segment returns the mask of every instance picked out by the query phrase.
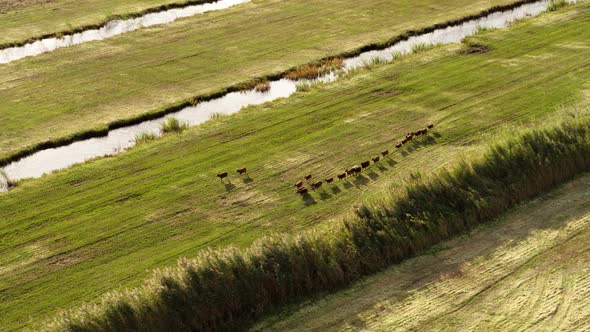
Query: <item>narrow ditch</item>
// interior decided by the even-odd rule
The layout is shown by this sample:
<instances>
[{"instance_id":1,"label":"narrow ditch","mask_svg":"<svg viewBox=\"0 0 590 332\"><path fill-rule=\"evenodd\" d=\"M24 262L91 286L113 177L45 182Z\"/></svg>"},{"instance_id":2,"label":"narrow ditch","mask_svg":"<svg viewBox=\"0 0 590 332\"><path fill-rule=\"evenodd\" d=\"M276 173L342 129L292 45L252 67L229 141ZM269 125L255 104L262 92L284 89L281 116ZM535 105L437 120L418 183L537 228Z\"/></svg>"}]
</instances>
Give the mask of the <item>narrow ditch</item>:
<instances>
[{"instance_id":1,"label":"narrow ditch","mask_svg":"<svg viewBox=\"0 0 590 332\"><path fill-rule=\"evenodd\" d=\"M43 149L6 165L3 170L9 181L14 182L22 179L38 177L95 158L119 154L136 145L135 136L144 133L151 133L157 136L162 136L161 125L169 116L193 126L198 125L220 114L228 115L238 112L242 107L259 104L290 96L297 91L297 84L320 82L328 83L338 79L344 73L372 62L376 59L391 61L400 55L409 54L424 45L437 45L461 42L464 38L475 34L482 29L496 29L506 27L518 20L528 17L536 16L546 11L551 0L543 0L524 4L509 10L494 12L486 16L411 37L380 50L372 50L344 59L342 73L331 72L314 80L292 80L281 78L269 81L270 85L267 91L258 91L254 89L238 92L231 92L219 97L190 106L156 119L144 121L138 124L126 126L108 131L107 136L85 139L55 148ZM234 4L240 0L233 0Z\"/></svg>"},{"instance_id":2,"label":"narrow ditch","mask_svg":"<svg viewBox=\"0 0 590 332\"><path fill-rule=\"evenodd\" d=\"M173 8L158 12L150 13L134 18L112 20L97 28L89 29L60 37L54 36L44 38L17 46L6 48L0 50L0 64L6 64L27 57L35 56L62 48L68 47L88 42L107 39L119 35L155 25L159 25L171 23L178 19L188 17L207 12L225 9L243 3L249 2L251 0L219 0L219 1L194 5L190 5L180 8Z\"/></svg>"}]
</instances>

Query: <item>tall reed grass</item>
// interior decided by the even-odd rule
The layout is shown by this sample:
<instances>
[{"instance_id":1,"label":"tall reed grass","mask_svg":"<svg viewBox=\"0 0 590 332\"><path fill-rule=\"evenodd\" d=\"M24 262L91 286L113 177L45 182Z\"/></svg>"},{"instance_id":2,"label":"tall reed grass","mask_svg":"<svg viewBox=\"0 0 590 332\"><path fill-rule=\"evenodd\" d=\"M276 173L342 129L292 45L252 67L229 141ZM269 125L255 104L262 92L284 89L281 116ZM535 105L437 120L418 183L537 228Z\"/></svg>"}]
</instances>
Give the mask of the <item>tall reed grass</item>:
<instances>
[{"instance_id":1,"label":"tall reed grass","mask_svg":"<svg viewBox=\"0 0 590 332\"><path fill-rule=\"evenodd\" d=\"M547 9L548 12L552 12L557 10L568 5L568 2L565 0L554 0L549 3Z\"/></svg>"},{"instance_id":2,"label":"tall reed grass","mask_svg":"<svg viewBox=\"0 0 590 332\"><path fill-rule=\"evenodd\" d=\"M442 240L493 219L517 204L549 190L579 173L590 170L590 117L571 119L557 126L532 129L493 145L481 156L462 163L450 170L416 180L402 195L389 197L378 203L366 204L356 210L355 216L333 225L328 230L307 232L299 235L264 238L245 251L234 249L205 251L193 259L181 259L177 267L156 271L143 287L108 294L101 302L64 313L42 328L51 331L109 331L140 330L144 331L179 330L205 331L243 329L247 322L278 306L321 292L332 291L413 255Z\"/></svg>"},{"instance_id":3,"label":"tall reed grass","mask_svg":"<svg viewBox=\"0 0 590 332\"><path fill-rule=\"evenodd\" d=\"M411 49L411 53L414 53L412 54L423 52L430 49L434 47L434 45L433 44L419 43L414 45L413 45Z\"/></svg>"},{"instance_id":4,"label":"tall reed grass","mask_svg":"<svg viewBox=\"0 0 590 332\"><path fill-rule=\"evenodd\" d=\"M164 123L162 123L162 125L161 129L163 133L167 133L174 132L179 133L183 131L189 127L189 123L180 121L177 119L172 117L168 117Z\"/></svg>"},{"instance_id":5,"label":"tall reed grass","mask_svg":"<svg viewBox=\"0 0 590 332\"><path fill-rule=\"evenodd\" d=\"M318 64L308 64L295 69L288 72L285 76L287 79L294 80L308 79L309 80L316 79L322 75L327 74L332 71L335 71L343 67L344 61L342 57L330 58L332 59L325 60Z\"/></svg>"},{"instance_id":6,"label":"tall reed grass","mask_svg":"<svg viewBox=\"0 0 590 332\"><path fill-rule=\"evenodd\" d=\"M371 69L371 68L389 63L390 62L386 59L382 57L377 56L373 56L368 60L363 60L362 64L363 68L367 69Z\"/></svg>"},{"instance_id":7,"label":"tall reed grass","mask_svg":"<svg viewBox=\"0 0 590 332\"><path fill-rule=\"evenodd\" d=\"M154 133L150 132L142 132L140 133L135 135L135 140L136 144L146 143L147 142L155 140L157 137L158 136Z\"/></svg>"}]
</instances>

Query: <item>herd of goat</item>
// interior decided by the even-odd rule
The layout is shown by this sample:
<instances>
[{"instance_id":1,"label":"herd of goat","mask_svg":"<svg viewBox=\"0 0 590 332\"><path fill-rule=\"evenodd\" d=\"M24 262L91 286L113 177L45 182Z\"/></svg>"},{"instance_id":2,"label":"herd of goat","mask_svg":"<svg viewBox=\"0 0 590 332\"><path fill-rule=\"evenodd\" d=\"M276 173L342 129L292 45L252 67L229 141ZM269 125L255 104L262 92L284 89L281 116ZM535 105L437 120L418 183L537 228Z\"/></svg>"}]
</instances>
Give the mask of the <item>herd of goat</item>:
<instances>
[{"instance_id":1,"label":"herd of goat","mask_svg":"<svg viewBox=\"0 0 590 332\"><path fill-rule=\"evenodd\" d=\"M361 166L354 166L337 175L336 178L343 181L345 178L358 176L371 165L371 159L373 164L377 164L381 159L389 156L390 152L389 150L384 150L379 155L361 163ZM313 182L309 183L312 179L312 175L310 174L303 179L294 184L297 189L297 194L304 196L309 194L309 189L305 187L305 181L307 181L310 185L311 190L317 190L322 187L324 182L329 184L335 181L334 177L327 178L323 181ZM416 136L426 135L435 125L430 124L425 128L414 132L408 133L402 141L394 146L398 149L412 140ZM228 172L223 172L216 175L223 181L229 176ZM247 168L244 167L235 171L240 175L248 174L247 172Z\"/></svg>"}]
</instances>

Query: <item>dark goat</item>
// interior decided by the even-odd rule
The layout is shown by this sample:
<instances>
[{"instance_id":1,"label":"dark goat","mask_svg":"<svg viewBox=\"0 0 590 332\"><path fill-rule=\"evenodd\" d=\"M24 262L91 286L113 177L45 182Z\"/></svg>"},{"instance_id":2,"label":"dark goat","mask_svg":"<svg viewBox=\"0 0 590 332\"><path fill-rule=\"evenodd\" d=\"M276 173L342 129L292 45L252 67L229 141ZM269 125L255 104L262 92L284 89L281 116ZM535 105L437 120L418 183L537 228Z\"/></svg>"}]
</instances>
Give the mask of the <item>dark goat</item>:
<instances>
[{"instance_id":1,"label":"dark goat","mask_svg":"<svg viewBox=\"0 0 590 332\"><path fill-rule=\"evenodd\" d=\"M429 124L427 127L429 129L431 129L435 126L433 124Z\"/></svg>"},{"instance_id":2,"label":"dark goat","mask_svg":"<svg viewBox=\"0 0 590 332\"><path fill-rule=\"evenodd\" d=\"M322 185L323 184L322 181L318 181L320 182L316 182L311 185L312 189L312 190L316 190L320 188Z\"/></svg>"},{"instance_id":3,"label":"dark goat","mask_svg":"<svg viewBox=\"0 0 590 332\"><path fill-rule=\"evenodd\" d=\"M345 173L340 174L336 177L339 177L337 178L341 180L346 178L347 174L347 172L343 172Z\"/></svg>"},{"instance_id":4,"label":"dark goat","mask_svg":"<svg viewBox=\"0 0 590 332\"><path fill-rule=\"evenodd\" d=\"M334 178L329 178L325 179L325 182L328 183L328 184L333 182L334 180Z\"/></svg>"},{"instance_id":5,"label":"dark goat","mask_svg":"<svg viewBox=\"0 0 590 332\"><path fill-rule=\"evenodd\" d=\"M295 187L299 188L303 187L303 184L305 184L301 181L300 181L296 183L295 186Z\"/></svg>"},{"instance_id":6,"label":"dark goat","mask_svg":"<svg viewBox=\"0 0 590 332\"><path fill-rule=\"evenodd\" d=\"M305 180L310 180L312 177L312 175L310 174L304 177Z\"/></svg>"},{"instance_id":7,"label":"dark goat","mask_svg":"<svg viewBox=\"0 0 590 332\"><path fill-rule=\"evenodd\" d=\"M372 159L374 163L378 163L380 161L380 157L378 156L374 158L372 158Z\"/></svg>"},{"instance_id":8,"label":"dark goat","mask_svg":"<svg viewBox=\"0 0 590 332\"><path fill-rule=\"evenodd\" d=\"M303 196L307 195L309 191L308 190L307 188L299 188L297 191L297 193Z\"/></svg>"},{"instance_id":9,"label":"dark goat","mask_svg":"<svg viewBox=\"0 0 590 332\"><path fill-rule=\"evenodd\" d=\"M244 168L238 169L237 168L237 173L240 175L247 174L247 169L245 166Z\"/></svg>"},{"instance_id":10,"label":"dark goat","mask_svg":"<svg viewBox=\"0 0 590 332\"><path fill-rule=\"evenodd\" d=\"M384 158L386 156L389 155L389 150L384 150L386 151L382 151L381 154Z\"/></svg>"},{"instance_id":11,"label":"dark goat","mask_svg":"<svg viewBox=\"0 0 590 332\"><path fill-rule=\"evenodd\" d=\"M366 162L362 162L361 165L362 169L368 168L370 165L370 161L364 161Z\"/></svg>"},{"instance_id":12,"label":"dark goat","mask_svg":"<svg viewBox=\"0 0 590 332\"><path fill-rule=\"evenodd\" d=\"M228 177L228 172L225 172L217 174L217 178L218 176L223 182L223 179Z\"/></svg>"},{"instance_id":13,"label":"dark goat","mask_svg":"<svg viewBox=\"0 0 590 332\"><path fill-rule=\"evenodd\" d=\"M398 149L402 147L404 143L400 143L396 145L396 149L397 147Z\"/></svg>"}]
</instances>

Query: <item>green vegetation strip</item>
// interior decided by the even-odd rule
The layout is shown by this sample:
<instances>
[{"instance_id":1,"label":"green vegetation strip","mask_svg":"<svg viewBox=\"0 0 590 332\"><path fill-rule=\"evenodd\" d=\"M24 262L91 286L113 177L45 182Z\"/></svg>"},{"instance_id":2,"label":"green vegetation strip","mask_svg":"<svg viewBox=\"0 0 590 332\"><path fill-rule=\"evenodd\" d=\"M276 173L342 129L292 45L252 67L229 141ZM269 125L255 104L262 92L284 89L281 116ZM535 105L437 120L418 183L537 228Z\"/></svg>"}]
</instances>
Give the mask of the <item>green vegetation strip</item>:
<instances>
[{"instance_id":1,"label":"green vegetation strip","mask_svg":"<svg viewBox=\"0 0 590 332\"><path fill-rule=\"evenodd\" d=\"M292 68L327 57L344 54L355 54L365 50L384 47L412 35L459 22L502 8L512 8L516 3L510 0L476 1L461 0L445 1L421 0L412 3L382 0L363 2L349 0L304 2L292 0L260 0L237 7L180 20L172 24L144 29L102 41L84 44L2 66L0 77L0 166L39 150L69 143L76 140L103 135L109 130L161 116L197 102L244 88L243 82L252 82L255 78L276 77Z\"/></svg>"},{"instance_id":2,"label":"green vegetation strip","mask_svg":"<svg viewBox=\"0 0 590 332\"><path fill-rule=\"evenodd\" d=\"M165 0L82 0L78 1L64 0L45 1L41 0L29 0L27 4L23 4L15 9L1 12L2 8L0 2L0 29L3 33L0 37L0 49L19 46L39 40L48 38L59 37L102 27L110 20L135 18L151 13L205 3L215 2L217 0L191 0L187 1Z\"/></svg>"},{"instance_id":3,"label":"green vegetation strip","mask_svg":"<svg viewBox=\"0 0 590 332\"><path fill-rule=\"evenodd\" d=\"M477 48L457 45L431 49L409 57L403 57L391 65L377 66L333 84L318 86L290 98L255 107L141 145L114 158L98 160L34 180L20 182L14 190L0 196L0 325L10 331L30 326L58 310L93 301L109 290L140 286L154 268L173 265L179 256L195 256L200 249L233 245L244 249L269 232L290 233L331 224L351 214L351 207L363 199L379 198L414 181L410 174L431 174L470 151L477 151L502 128L553 120L556 110L587 102L590 72L590 6L579 4L517 25L507 30L491 31L469 39L469 45L486 46ZM335 175L387 148L391 149L407 132L421 128L428 123L437 124L431 135L414 141L356 179L337 183L311 195L315 202L305 202L295 193L294 182L310 172L318 179ZM227 188L214 176L228 170L233 186ZM253 181L237 176L234 170L246 166Z\"/></svg>"},{"instance_id":4,"label":"green vegetation strip","mask_svg":"<svg viewBox=\"0 0 590 332\"><path fill-rule=\"evenodd\" d=\"M292 237L286 236L261 240L252 248L243 253L235 249L212 251L201 254L194 260L182 259L177 268L160 271L141 288L119 293L110 293L100 305L84 307L58 319L55 324L45 328L56 331L126 331L130 330L153 331L188 330L196 331L233 330L244 327L245 323L280 305L311 295L340 288L363 276L373 273L413 255L443 240L494 219L510 208L549 190L582 172L590 170L590 118L586 117L554 128L531 130L520 136L495 145L478 160L463 163L452 170L439 173L433 179L411 185L404 196L395 201L385 200L379 205L362 205L357 212L358 218L346 221L328 231Z\"/></svg>"}]
</instances>

